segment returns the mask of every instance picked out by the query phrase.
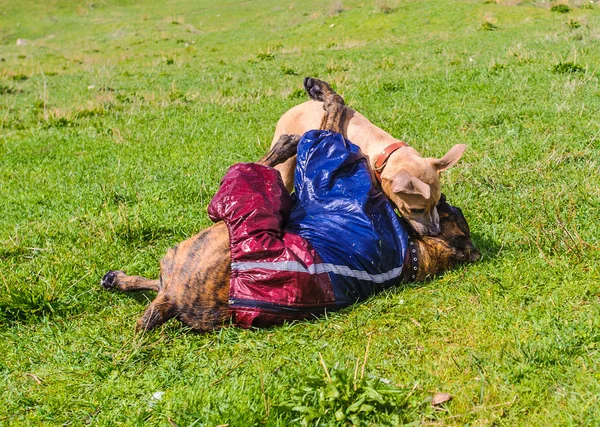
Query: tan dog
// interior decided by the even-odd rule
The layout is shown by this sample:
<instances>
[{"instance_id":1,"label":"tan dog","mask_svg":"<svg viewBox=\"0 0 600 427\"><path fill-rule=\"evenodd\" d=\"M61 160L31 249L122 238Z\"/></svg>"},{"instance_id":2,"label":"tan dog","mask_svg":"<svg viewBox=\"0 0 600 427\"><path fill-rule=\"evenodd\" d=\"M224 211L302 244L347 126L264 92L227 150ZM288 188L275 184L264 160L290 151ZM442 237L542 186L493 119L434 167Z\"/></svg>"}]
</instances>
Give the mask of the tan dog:
<instances>
[{"instance_id":1,"label":"tan dog","mask_svg":"<svg viewBox=\"0 0 600 427\"><path fill-rule=\"evenodd\" d=\"M343 126L344 134L351 142L359 146L367 158L374 173L374 182L378 181L383 191L396 206L403 217L409 222L416 232L422 235L437 235L440 231L439 218L436 207L441 195L439 175L441 171L445 170L456 164L466 149L466 144L456 144L441 158L423 158L415 149L396 139L373 124L361 114L347 107ZM325 114L323 102L331 92L335 93L327 83L306 77L304 83L305 89L312 99L289 110L280 119L277 125L272 146L276 143L282 134L296 134L301 135L305 132L319 127ZM280 172L288 190L292 191L296 158L294 157L283 164L276 167Z\"/></svg>"}]
</instances>

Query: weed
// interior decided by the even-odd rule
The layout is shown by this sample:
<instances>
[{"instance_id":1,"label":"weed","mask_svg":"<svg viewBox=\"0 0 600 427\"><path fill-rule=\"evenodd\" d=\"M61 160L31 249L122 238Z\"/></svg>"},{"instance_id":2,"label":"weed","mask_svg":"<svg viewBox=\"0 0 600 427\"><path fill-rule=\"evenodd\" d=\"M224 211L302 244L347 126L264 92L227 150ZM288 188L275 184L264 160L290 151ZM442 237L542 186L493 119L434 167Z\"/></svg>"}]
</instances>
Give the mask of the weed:
<instances>
[{"instance_id":1,"label":"weed","mask_svg":"<svg viewBox=\"0 0 600 427\"><path fill-rule=\"evenodd\" d=\"M373 376L357 379L355 373L337 367L327 371L323 376L308 377L290 390L288 399L280 403L276 408L282 413L290 413L294 417L293 421L305 426L314 425L331 425L337 423L359 425L367 424L388 425L398 425L418 420L417 405L411 400L412 394L410 389L400 389L386 384L378 378Z\"/></svg>"},{"instance_id":2,"label":"weed","mask_svg":"<svg viewBox=\"0 0 600 427\"><path fill-rule=\"evenodd\" d=\"M393 59L385 58L375 63L378 69L385 70L390 70L395 68L395 63Z\"/></svg>"},{"instance_id":3,"label":"weed","mask_svg":"<svg viewBox=\"0 0 600 427\"><path fill-rule=\"evenodd\" d=\"M276 56L272 53L264 52L265 53L260 53L256 55L256 58L261 61L269 61L274 59L275 57Z\"/></svg>"},{"instance_id":4,"label":"weed","mask_svg":"<svg viewBox=\"0 0 600 427\"><path fill-rule=\"evenodd\" d=\"M480 30L485 31L494 31L498 29L498 28L495 24L495 19L491 13L486 13L484 20L481 24L480 26Z\"/></svg>"},{"instance_id":5,"label":"weed","mask_svg":"<svg viewBox=\"0 0 600 427\"><path fill-rule=\"evenodd\" d=\"M282 65L281 68L282 73L286 75L290 75L297 76L298 74L294 69L285 65Z\"/></svg>"},{"instance_id":6,"label":"weed","mask_svg":"<svg viewBox=\"0 0 600 427\"><path fill-rule=\"evenodd\" d=\"M327 74L328 73L341 72L349 70L349 66L345 64L337 62L329 62L326 67Z\"/></svg>"},{"instance_id":7,"label":"weed","mask_svg":"<svg viewBox=\"0 0 600 427\"><path fill-rule=\"evenodd\" d=\"M569 6L565 4L556 4L551 6L550 11L560 13L567 13L571 10Z\"/></svg>"},{"instance_id":8,"label":"weed","mask_svg":"<svg viewBox=\"0 0 600 427\"><path fill-rule=\"evenodd\" d=\"M185 20L183 16L168 16L166 19L170 24L175 25L180 25L184 24Z\"/></svg>"},{"instance_id":9,"label":"weed","mask_svg":"<svg viewBox=\"0 0 600 427\"><path fill-rule=\"evenodd\" d=\"M186 103L190 102L185 93L181 91L174 89L169 94L169 99L172 103L176 101Z\"/></svg>"},{"instance_id":10,"label":"weed","mask_svg":"<svg viewBox=\"0 0 600 427\"><path fill-rule=\"evenodd\" d=\"M559 74L571 74L585 72L585 68L580 65L573 62L563 62L561 61L553 66L552 69L553 72Z\"/></svg>"},{"instance_id":11,"label":"weed","mask_svg":"<svg viewBox=\"0 0 600 427\"><path fill-rule=\"evenodd\" d=\"M17 81L25 81L29 79L29 78L27 75L20 73L16 74L14 74L11 78L12 80Z\"/></svg>"},{"instance_id":12,"label":"weed","mask_svg":"<svg viewBox=\"0 0 600 427\"><path fill-rule=\"evenodd\" d=\"M15 88L1 84L0 85L0 95L10 94L14 94L18 92L17 91Z\"/></svg>"},{"instance_id":13,"label":"weed","mask_svg":"<svg viewBox=\"0 0 600 427\"><path fill-rule=\"evenodd\" d=\"M306 97L306 93L304 89L297 88L293 90L292 91L288 96L289 99L301 99Z\"/></svg>"},{"instance_id":14,"label":"weed","mask_svg":"<svg viewBox=\"0 0 600 427\"><path fill-rule=\"evenodd\" d=\"M498 29L498 27L494 24L492 22L485 20L480 26L480 30L485 31L494 31Z\"/></svg>"},{"instance_id":15,"label":"weed","mask_svg":"<svg viewBox=\"0 0 600 427\"><path fill-rule=\"evenodd\" d=\"M581 27L581 23L580 22L572 18L568 20L567 23L568 26L573 29L576 29Z\"/></svg>"},{"instance_id":16,"label":"weed","mask_svg":"<svg viewBox=\"0 0 600 427\"><path fill-rule=\"evenodd\" d=\"M41 124L44 129L54 128L58 128L69 127L73 125L72 121L67 117L61 116L51 116Z\"/></svg>"},{"instance_id":17,"label":"weed","mask_svg":"<svg viewBox=\"0 0 600 427\"><path fill-rule=\"evenodd\" d=\"M397 82L384 82L380 84L380 88L383 92L392 93L397 92L402 90L403 86L401 83Z\"/></svg>"},{"instance_id":18,"label":"weed","mask_svg":"<svg viewBox=\"0 0 600 427\"><path fill-rule=\"evenodd\" d=\"M499 73L501 71L506 69L507 68L506 64L505 64L498 62L494 62L490 67L489 69L490 73L495 74Z\"/></svg>"}]
</instances>

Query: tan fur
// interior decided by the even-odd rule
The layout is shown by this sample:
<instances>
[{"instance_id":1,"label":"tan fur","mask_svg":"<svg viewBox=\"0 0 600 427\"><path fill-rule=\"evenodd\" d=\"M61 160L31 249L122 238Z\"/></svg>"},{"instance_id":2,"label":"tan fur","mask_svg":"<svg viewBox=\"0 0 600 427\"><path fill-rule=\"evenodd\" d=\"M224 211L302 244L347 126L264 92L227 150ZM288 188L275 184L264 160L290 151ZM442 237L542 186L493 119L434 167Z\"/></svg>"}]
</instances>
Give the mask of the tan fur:
<instances>
[{"instance_id":1,"label":"tan fur","mask_svg":"<svg viewBox=\"0 0 600 427\"><path fill-rule=\"evenodd\" d=\"M456 144L442 159L424 158L413 147L404 147L391 154L382 173L382 190L398 208L401 214L420 235L434 235L439 233L439 219L436 209L441 193L439 176L440 172L454 165L461 157L466 147L464 144ZM346 113L342 127L344 135L352 142L359 146L368 159L372 170L381 151L391 144L398 141L389 134L376 126L355 110L346 107ZM281 134L302 134L309 130L314 129L322 123L324 114L324 103L313 99L292 108L281 117L276 127L273 142L277 141ZM398 174L403 172L420 181L429 188L428 194L408 193L399 188L392 192L392 185ZM292 191L296 157L275 168L280 171L286 187Z\"/></svg>"}]
</instances>

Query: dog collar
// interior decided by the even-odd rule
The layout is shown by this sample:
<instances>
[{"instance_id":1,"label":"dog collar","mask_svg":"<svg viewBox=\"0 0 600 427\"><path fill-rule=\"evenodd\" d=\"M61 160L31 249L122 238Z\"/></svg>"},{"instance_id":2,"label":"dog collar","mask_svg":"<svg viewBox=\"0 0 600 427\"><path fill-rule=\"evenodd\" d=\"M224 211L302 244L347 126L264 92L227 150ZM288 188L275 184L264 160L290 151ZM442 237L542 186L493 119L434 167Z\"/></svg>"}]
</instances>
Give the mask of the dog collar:
<instances>
[{"instance_id":1,"label":"dog collar","mask_svg":"<svg viewBox=\"0 0 600 427\"><path fill-rule=\"evenodd\" d=\"M416 281L416 277L418 273L419 264L418 255L416 244L409 234L408 237L408 246L404 264L403 267L402 282L412 282ZM409 226L407 223L405 226Z\"/></svg>"},{"instance_id":2,"label":"dog collar","mask_svg":"<svg viewBox=\"0 0 600 427\"><path fill-rule=\"evenodd\" d=\"M377 180L381 185L381 174L383 169L387 163L390 155L397 150L403 147L409 146L407 143L400 141L389 145L381 152L377 158L374 166L374 170Z\"/></svg>"}]
</instances>

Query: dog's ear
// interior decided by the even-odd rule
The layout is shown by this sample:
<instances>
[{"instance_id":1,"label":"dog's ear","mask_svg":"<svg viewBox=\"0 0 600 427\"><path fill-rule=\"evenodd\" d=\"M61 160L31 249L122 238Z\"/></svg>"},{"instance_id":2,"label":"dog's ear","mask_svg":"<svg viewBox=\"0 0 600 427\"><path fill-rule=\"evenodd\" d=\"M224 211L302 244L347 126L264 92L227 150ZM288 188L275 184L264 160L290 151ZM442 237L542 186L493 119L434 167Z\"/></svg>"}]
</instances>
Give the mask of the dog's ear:
<instances>
[{"instance_id":1,"label":"dog's ear","mask_svg":"<svg viewBox=\"0 0 600 427\"><path fill-rule=\"evenodd\" d=\"M405 171L400 171L393 176L392 180L392 184L391 188L394 193L400 193L420 195L426 199L430 199L430 187L422 181Z\"/></svg>"},{"instance_id":2,"label":"dog's ear","mask_svg":"<svg viewBox=\"0 0 600 427\"><path fill-rule=\"evenodd\" d=\"M429 159L434 167L440 172L449 168L455 165L462 156L466 148L466 144L457 144L452 147L441 159L431 158Z\"/></svg>"}]
</instances>

